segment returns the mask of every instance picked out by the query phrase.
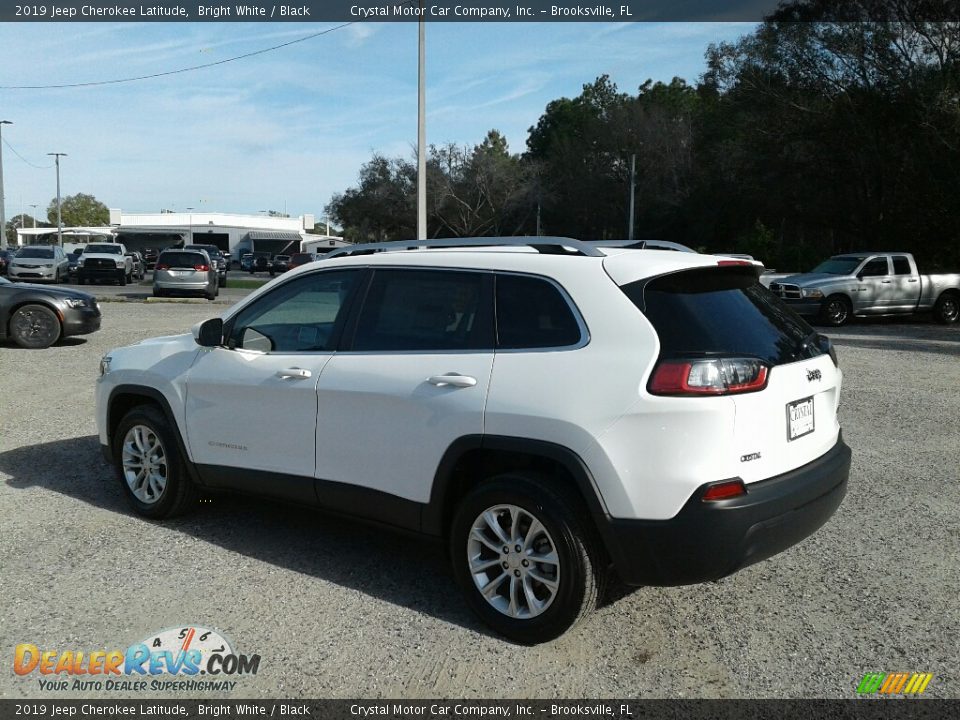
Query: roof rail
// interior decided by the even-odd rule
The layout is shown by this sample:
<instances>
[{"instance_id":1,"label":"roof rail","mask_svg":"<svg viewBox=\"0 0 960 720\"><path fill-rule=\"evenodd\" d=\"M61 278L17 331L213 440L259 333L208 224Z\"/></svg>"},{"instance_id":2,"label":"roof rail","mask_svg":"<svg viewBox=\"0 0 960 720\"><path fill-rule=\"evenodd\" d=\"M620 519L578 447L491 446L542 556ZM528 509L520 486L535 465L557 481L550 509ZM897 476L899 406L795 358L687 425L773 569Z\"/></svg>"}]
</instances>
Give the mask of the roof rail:
<instances>
[{"instance_id":1,"label":"roof rail","mask_svg":"<svg viewBox=\"0 0 960 720\"><path fill-rule=\"evenodd\" d=\"M324 259L386 252L438 248L489 247L530 247L543 254L558 254L600 257L605 255L590 243L570 238L556 237L523 236L515 237L442 238L423 240L407 240L376 243L363 243L334 250L324 255Z\"/></svg>"},{"instance_id":2,"label":"roof rail","mask_svg":"<svg viewBox=\"0 0 960 720\"><path fill-rule=\"evenodd\" d=\"M684 245L670 241L660 240L600 240L596 241L589 241L589 244L599 247L612 247L626 249L653 249L695 253L696 251Z\"/></svg>"}]
</instances>

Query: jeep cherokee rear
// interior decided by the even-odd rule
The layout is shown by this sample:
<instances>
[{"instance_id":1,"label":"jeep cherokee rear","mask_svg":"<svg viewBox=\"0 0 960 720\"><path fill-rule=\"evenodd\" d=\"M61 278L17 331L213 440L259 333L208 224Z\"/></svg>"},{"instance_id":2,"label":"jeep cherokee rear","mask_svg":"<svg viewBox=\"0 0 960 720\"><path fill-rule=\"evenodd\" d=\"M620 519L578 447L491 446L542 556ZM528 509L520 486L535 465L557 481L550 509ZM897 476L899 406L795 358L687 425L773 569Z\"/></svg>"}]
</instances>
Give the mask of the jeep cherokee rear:
<instances>
[{"instance_id":1,"label":"jeep cherokee rear","mask_svg":"<svg viewBox=\"0 0 960 720\"><path fill-rule=\"evenodd\" d=\"M841 375L829 344L759 284L753 263L653 250L598 249L577 241L536 239L542 253L431 249L411 252L379 252L404 246L370 247L289 272L190 335L162 338L113 351L104 360L97 390L97 417L101 444L135 510L149 518L171 515L193 504L197 487L228 488L267 494L443 538L447 544L456 578L473 610L496 630L520 642L540 642L562 634L594 605L611 567L629 584L686 584L719 578L791 546L823 525L843 499L851 458L836 421ZM488 240L457 243L521 245L524 240Z\"/></svg>"}]
</instances>

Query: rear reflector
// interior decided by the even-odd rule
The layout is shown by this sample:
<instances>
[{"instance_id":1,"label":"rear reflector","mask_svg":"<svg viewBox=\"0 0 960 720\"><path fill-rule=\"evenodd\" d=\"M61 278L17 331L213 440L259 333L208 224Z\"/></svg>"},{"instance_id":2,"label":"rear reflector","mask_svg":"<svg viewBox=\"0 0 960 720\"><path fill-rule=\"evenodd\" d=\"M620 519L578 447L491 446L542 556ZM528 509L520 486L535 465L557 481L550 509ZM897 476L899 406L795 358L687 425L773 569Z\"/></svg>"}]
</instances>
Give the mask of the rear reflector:
<instances>
[{"instance_id":1,"label":"rear reflector","mask_svg":"<svg viewBox=\"0 0 960 720\"><path fill-rule=\"evenodd\" d=\"M746 489L743 480L736 480L723 482L710 486L702 497L702 502L710 502L723 500L741 496L746 494Z\"/></svg>"},{"instance_id":2,"label":"rear reflector","mask_svg":"<svg viewBox=\"0 0 960 720\"><path fill-rule=\"evenodd\" d=\"M194 271L195 270L202 271L207 271L209 270L209 266L205 264L199 264L193 266Z\"/></svg>"},{"instance_id":3,"label":"rear reflector","mask_svg":"<svg viewBox=\"0 0 960 720\"><path fill-rule=\"evenodd\" d=\"M766 387L768 376L768 368L762 361L752 358L693 358L666 360L662 361L656 366L648 384L649 393L656 395L681 396L724 395L759 391Z\"/></svg>"}]
</instances>

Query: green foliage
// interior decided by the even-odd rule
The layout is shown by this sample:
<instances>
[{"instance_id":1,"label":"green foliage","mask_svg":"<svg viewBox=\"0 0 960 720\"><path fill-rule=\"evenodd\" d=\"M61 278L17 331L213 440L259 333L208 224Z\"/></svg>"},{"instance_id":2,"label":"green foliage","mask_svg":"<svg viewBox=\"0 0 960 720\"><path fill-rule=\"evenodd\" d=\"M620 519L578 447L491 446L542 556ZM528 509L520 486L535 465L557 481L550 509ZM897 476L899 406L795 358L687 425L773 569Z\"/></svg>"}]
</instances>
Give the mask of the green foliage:
<instances>
[{"instance_id":1,"label":"green foliage","mask_svg":"<svg viewBox=\"0 0 960 720\"><path fill-rule=\"evenodd\" d=\"M65 227L84 226L106 226L109 222L109 211L106 205L99 201L92 195L81 193L61 198L61 221ZM50 201L47 211L47 217L52 226L56 227L57 217L57 206L56 197Z\"/></svg>"},{"instance_id":2,"label":"green foliage","mask_svg":"<svg viewBox=\"0 0 960 720\"><path fill-rule=\"evenodd\" d=\"M960 264L960 24L918 21L917 0L852 0L848 3L798 0L782 3L776 14L736 42L708 47L706 72L695 87L678 78L668 83L646 81L634 94L622 93L606 74L584 86L578 97L552 100L529 132L523 156L510 154L505 138L493 130L477 147L431 147L427 168L430 235L534 234L538 207L544 232L585 239L626 237L631 156L636 156L635 237L668 239L713 251L738 249L781 269L806 269L829 253L863 249L901 249L941 265ZM335 197L328 209L354 240L412 237L415 226L415 163L376 157L361 170L360 186Z\"/></svg>"}]
</instances>

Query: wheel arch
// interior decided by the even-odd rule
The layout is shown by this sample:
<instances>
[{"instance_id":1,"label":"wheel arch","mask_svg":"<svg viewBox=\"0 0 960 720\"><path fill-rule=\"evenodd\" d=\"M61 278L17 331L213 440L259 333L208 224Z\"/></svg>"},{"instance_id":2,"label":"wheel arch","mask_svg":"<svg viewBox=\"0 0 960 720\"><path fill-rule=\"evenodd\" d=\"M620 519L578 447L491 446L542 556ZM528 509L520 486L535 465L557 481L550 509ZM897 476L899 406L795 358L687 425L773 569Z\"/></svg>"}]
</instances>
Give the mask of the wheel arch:
<instances>
[{"instance_id":1,"label":"wheel arch","mask_svg":"<svg viewBox=\"0 0 960 720\"><path fill-rule=\"evenodd\" d=\"M113 452L113 439L119 424L125 415L137 406L150 405L160 408L176 438L178 448L190 475L194 482L201 483L200 478L190 459L184 439L169 402L162 392L152 387L127 384L121 384L112 389L107 401L106 417L107 437L111 453Z\"/></svg>"},{"instance_id":2,"label":"wheel arch","mask_svg":"<svg viewBox=\"0 0 960 720\"><path fill-rule=\"evenodd\" d=\"M512 471L533 471L554 477L578 497L595 529L599 531L604 544L608 545L605 530L607 523L601 521L610 517L605 504L589 469L577 453L561 445L541 440L505 436L472 435L459 438L448 447L436 471L430 498L421 515L421 530L428 535L446 537L457 504L478 483L491 476Z\"/></svg>"},{"instance_id":3,"label":"wheel arch","mask_svg":"<svg viewBox=\"0 0 960 720\"><path fill-rule=\"evenodd\" d=\"M40 305L52 311L57 317L62 329L64 320L63 313L55 304L42 297L29 297L17 301L7 312L3 325L3 330L7 337L10 333L10 323L13 317L18 310L27 305Z\"/></svg>"}]
</instances>

